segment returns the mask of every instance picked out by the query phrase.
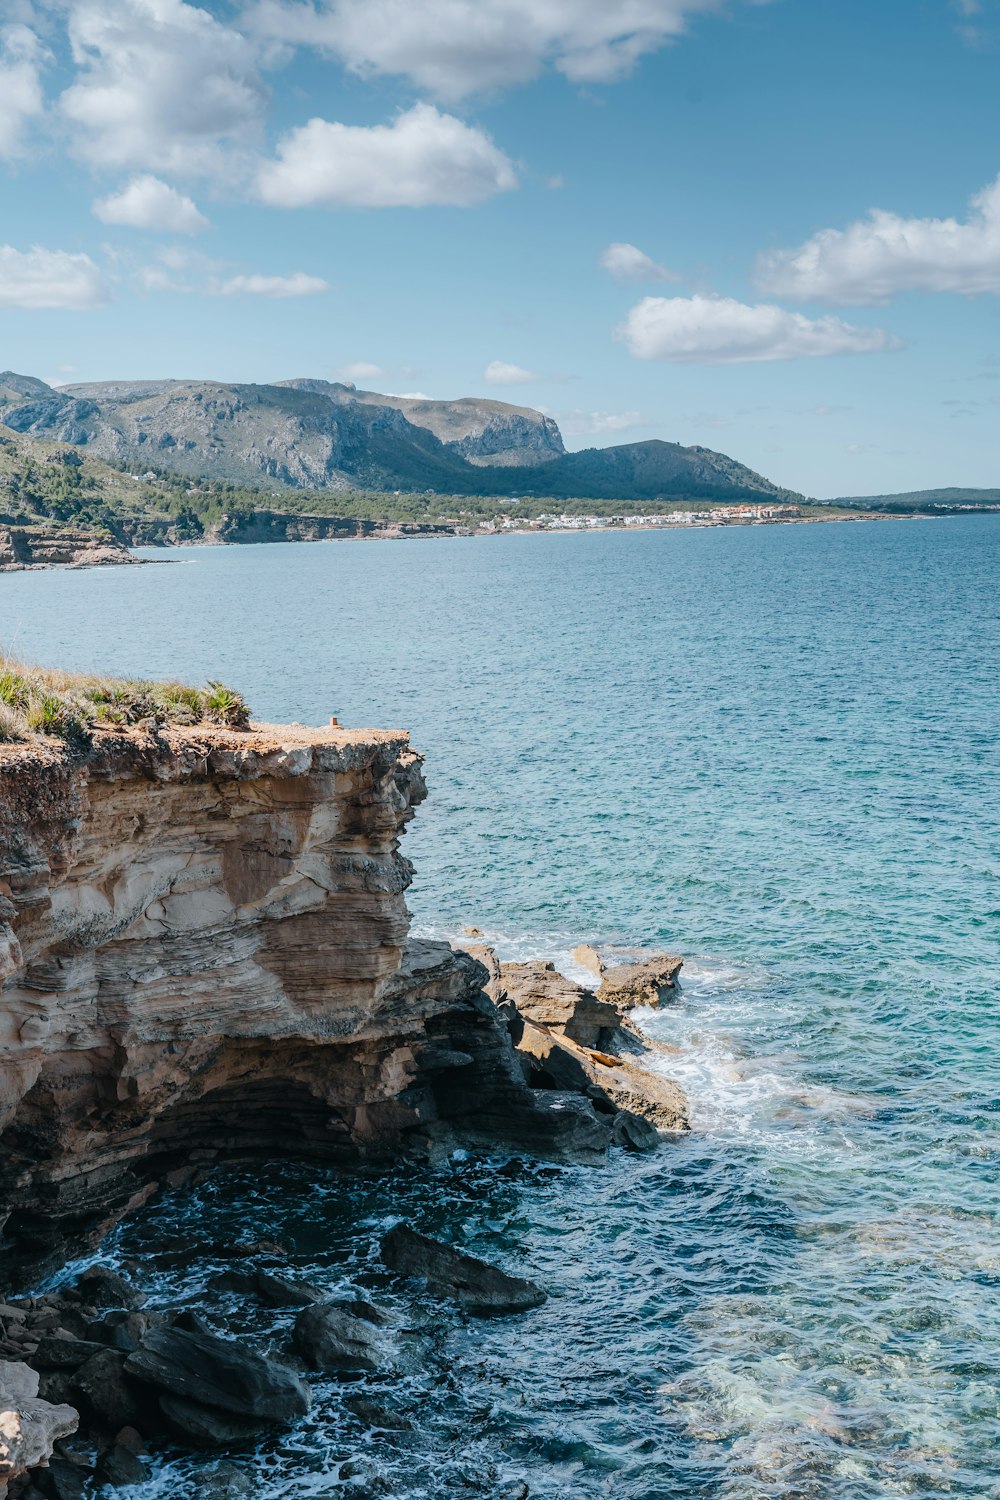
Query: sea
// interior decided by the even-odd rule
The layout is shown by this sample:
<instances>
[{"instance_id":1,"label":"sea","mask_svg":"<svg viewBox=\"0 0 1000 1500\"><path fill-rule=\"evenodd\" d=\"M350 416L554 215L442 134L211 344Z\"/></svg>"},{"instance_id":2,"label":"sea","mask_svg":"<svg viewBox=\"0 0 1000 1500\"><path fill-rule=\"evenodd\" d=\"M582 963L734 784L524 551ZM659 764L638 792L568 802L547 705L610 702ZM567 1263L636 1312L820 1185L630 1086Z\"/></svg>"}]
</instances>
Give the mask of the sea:
<instances>
[{"instance_id":1,"label":"sea","mask_svg":"<svg viewBox=\"0 0 1000 1500\"><path fill-rule=\"evenodd\" d=\"M549 958L574 975L570 951L581 941L684 954L678 1000L640 1018L651 1034L678 1049L664 1064L690 1095L694 1129L650 1156L614 1152L603 1169L459 1153L445 1164L346 1177L297 1166L237 1167L160 1198L111 1237L99 1254L132 1265L154 1304L197 1306L217 1329L280 1350L293 1316L214 1289L219 1243L274 1241L288 1253L269 1265L394 1309L399 1354L392 1372L351 1381L319 1380L310 1416L234 1458L261 1497L549 1500L872 1500L1000 1497L1000 515L961 518L153 550L154 566L13 574L0 579L0 643L23 658L71 668L226 682L243 690L260 719L406 728L425 757L429 796L403 839L416 871L410 898L416 934L455 939L472 923L508 958ZM380 1267L378 1239L398 1219L540 1281L550 1300L519 1318L476 1321L400 1291ZM212 1458L166 1454L134 1500L199 1497ZM374 1428L350 1408L360 1394L390 1410L399 1426Z\"/></svg>"}]
</instances>

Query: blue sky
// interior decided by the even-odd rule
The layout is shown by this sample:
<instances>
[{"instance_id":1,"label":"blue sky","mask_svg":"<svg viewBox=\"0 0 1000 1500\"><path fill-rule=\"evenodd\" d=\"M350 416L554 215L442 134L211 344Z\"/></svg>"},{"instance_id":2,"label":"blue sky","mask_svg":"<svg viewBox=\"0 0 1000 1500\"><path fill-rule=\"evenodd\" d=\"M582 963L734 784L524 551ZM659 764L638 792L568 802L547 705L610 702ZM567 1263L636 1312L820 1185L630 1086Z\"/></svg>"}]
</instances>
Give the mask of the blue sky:
<instances>
[{"instance_id":1,"label":"blue sky","mask_svg":"<svg viewBox=\"0 0 1000 1500\"><path fill-rule=\"evenodd\" d=\"M0 0L0 364L56 382L185 375L251 381L307 375L442 397L484 393L551 412L572 447L657 437L721 449L788 486L821 496L1000 482L1000 0L727 0L338 0L253 0L197 6L181 0Z\"/></svg>"}]
</instances>

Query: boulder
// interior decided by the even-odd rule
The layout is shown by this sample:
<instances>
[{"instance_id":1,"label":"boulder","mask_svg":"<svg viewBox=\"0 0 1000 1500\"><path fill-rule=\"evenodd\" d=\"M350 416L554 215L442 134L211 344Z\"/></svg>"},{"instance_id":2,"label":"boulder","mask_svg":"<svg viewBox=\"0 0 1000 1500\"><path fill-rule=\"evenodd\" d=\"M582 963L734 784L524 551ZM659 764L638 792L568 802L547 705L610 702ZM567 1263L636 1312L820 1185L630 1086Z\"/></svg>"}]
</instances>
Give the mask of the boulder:
<instances>
[{"instance_id":1,"label":"boulder","mask_svg":"<svg viewBox=\"0 0 1000 1500\"><path fill-rule=\"evenodd\" d=\"M620 1013L614 1006L605 1003L591 991L560 974L550 962L504 963L500 972L506 995L525 1019L551 1028L585 1046L603 1046L620 1023Z\"/></svg>"},{"instance_id":2,"label":"boulder","mask_svg":"<svg viewBox=\"0 0 1000 1500\"><path fill-rule=\"evenodd\" d=\"M125 1278L103 1265L97 1264L84 1271L77 1281L77 1289L83 1300L99 1308L134 1309L141 1307L146 1299L144 1295L133 1288Z\"/></svg>"},{"instance_id":3,"label":"boulder","mask_svg":"<svg viewBox=\"0 0 1000 1500\"><path fill-rule=\"evenodd\" d=\"M600 977L604 973L606 965L597 949L590 944L584 943L573 949L571 956L575 962L581 966L590 970Z\"/></svg>"},{"instance_id":4,"label":"boulder","mask_svg":"<svg viewBox=\"0 0 1000 1500\"><path fill-rule=\"evenodd\" d=\"M676 991L676 980L684 960L676 955L660 954L639 962L615 966L604 973L596 998L612 1007L621 1015L643 1006L655 1007L673 998Z\"/></svg>"},{"instance_id":5,"label":"boulder","mask_svg":"<svg viewBox=\"0 0 1000 1500\"><path fill-rule=\"evenodd\" d=\"M293 1332L293 1346L311 1368L318 1371L373 1372L383 1368L389 1361L384 1337L378 1333L376 1324L344 1306L331 1303L325 1303L304 1308L296 1319Z\"/></svg>"},{"instance_id":6,"label":"boulder","mask_svg":"<svg viewBox=\"0 0 1000 1500\"><path fill-rule=\"evenodd\" d=\"M243 1419L222 1411L179 1396L164 1394L160 1396L159 1407L167 1426L189 1444L209 1448L216 1447L243 1446L253 1443L259 1435L260 1422Z\"/></svg>"},{"instance_id":7,"label":"boulder","mask_svg":"<svg viewBox=\"0 0 1000 1500\"><path fill-rule=\"evenodd\" d=\"M198 1475L198 1500L253 1500L260 1493L251 1472L235 1464L223 1461L200 1471Z\"/></svg>"},{"instance_id":8,"label":"boulder","mask_svg":"<svg viewBox=\"0 0 1000 1500\"><path fill-rule=\"evenodd\" d=\"M76 1371L92 1357L102 1352L106 1346L102 1343L87 1339L65 1338L44 1334L32 1356L32 1366L42 1371Z\"/></svg>"},{"instance_id":9,"label":"boulder","mask_svg":"<svg viewBox=\"0 0 1000 1500\"><path fill-rule=\"evenodd\" d=\"M161 1392L256 1423L276 1423L292 1421L308 1412L311 1401L310 1387L290 1368L246 1348L242 1343L201 1331L176 1326L150 1329L137 1350L126 1357L124 1368L127 1375Z\"/></svg>"},{"instance_id":10,"label":"boulder","mask_svg":"<svg viewBox=\"0 0 1000 1500\"><path fill-rule=\"evenodd\" d=\"M152 1403L148 1400L142 1387L129 1377L125 1370L126 1354L106 1347L80 1367L74 1377L74 1389L86 1410L112 1433L127 1425L142 1431L148 1429Z\"/></svg>"},{"instance_id":11,"label":"boulder","mask_svg":"<svg viewBox=\"0 0 1000 1500\"><path fill-rule=\"evenodd\" d=\"M587 1093L596 1101L606 1100L616 1111L625 1111L640 1116L661 1130L680 1131L689 1129L688 1105L683 1091L667 1077L640 1066L630 1058L582 1047L568 1038L526 1021L517 1045L519 1053L528 1060L528 1082L536 1086ZM648 1132L636 1131L628 1142L636 1147L640 1139L652 1143Z\"/></svg>"},{"instance_id":12,"label":"boulder","mask_svg":"<svg viewBox=\"0 0 1000 1500\"><path fill-rule=\"evenodd\" d=\"M79 1423L79 1413L69 1405L54 1405L38 1397L39 1375L23 1362L0 1362L0 1493L6 1490L9 1481L47 1462L51 1458L55 1442L74 1433Z\"/></svg>"},{"instance_id":13,"label":"boulder","mask_svg":"<svg viewBox=\"0 0 1000 1500\"><path fill-rule=\"evenodd\" d=\"M123 1488L141 1483L150 1477L151 1471L149 1465L129 1446L116 1442L111 1448L107 1449L99 1456L95 1471L95 1478L98 1484L116 1488Z\"/></svg>"},{"instance_id":14,"label":"boulder","mask_svg":"<svg viewBox=\"0 0 1000 1500\"><path fill-rule=\"evenodd\" d=\"M382 1259L389 1269L406 1276L423 1278L432 1294L457 1301L474 1316L497 1316L519 1313L539 1306L547 1300L547 1293L530 1280L510 1275L486 1262L416 1232L403 1223L390 1230L381 1243Z\"/></svg>"}]
</instances>

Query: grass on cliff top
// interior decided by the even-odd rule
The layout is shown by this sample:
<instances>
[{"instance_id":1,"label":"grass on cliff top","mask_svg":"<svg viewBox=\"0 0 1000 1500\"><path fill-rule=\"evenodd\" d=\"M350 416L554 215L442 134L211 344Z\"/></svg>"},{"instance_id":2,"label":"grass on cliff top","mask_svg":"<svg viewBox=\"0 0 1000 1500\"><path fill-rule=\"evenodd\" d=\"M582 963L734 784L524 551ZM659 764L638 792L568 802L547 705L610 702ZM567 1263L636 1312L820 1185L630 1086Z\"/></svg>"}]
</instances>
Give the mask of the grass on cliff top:
<instances>
[{"instance_id":1,"label":"grass on cliff top","mask_svg":"<svg viewBox=\"0 0 1000 1500\"><path fill-rule=\"evenodd\" d=\"M49 736L82 750L89 745L94 727L109 728L139 726L155 731L167 725L186 726L210 724L245 730L251 721L248 707L242 695L216 681L202 689L175 682L162 682L84 675L37 667L0 655L0 743L33 743Z\"/></svg>"}]
</instances>

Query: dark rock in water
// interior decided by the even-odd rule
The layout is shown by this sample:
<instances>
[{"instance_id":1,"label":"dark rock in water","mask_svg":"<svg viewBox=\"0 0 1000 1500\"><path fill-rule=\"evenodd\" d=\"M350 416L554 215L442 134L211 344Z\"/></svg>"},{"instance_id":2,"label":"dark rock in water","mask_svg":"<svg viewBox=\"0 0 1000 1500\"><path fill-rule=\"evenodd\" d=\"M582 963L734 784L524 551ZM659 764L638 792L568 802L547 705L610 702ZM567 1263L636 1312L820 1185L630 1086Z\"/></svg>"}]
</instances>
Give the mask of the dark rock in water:
<instances>
[{"instance_id":1,"label":"dark rock in water","mask_svg":"<svg viewBox=\"0 0 1000 1500\"><path fill-rule=\"evenodd\" d=\"M323 1301L327 1294L322 1289L307 1282L260 1270L254 1272L234 1270L227 1270L211 1278L209 1284L214 1290L258 1296L271 1305L278 1307L302 1307Z\"/></svg>"},{"instance_id":2,"label":"dark rock in water","mask_svg":"<svg viewBox=\"0 0 1000 1500\"><path fill-rule=\"evenodd\" d=\"M247 1420L182 1397L165 1394L160 1397L160 1409L170 1429L190 1443L200 1447L242 1446L253 1442L259 1435L260 1422Z\"/></svg>"},{"instance_id":3,"label":"dark rock in water","mask_svg":"<svg viewBox=\"0 0 1000 1500\"><path fill-rule=\"evenodd\" d=\"M31 1358L32 1366L41 1371L76 1371L92 1357L102 1352L106 1346L102 1343L87 1339L65 1338L43 1335Z\"/></svg>"},{"instance_id":4,"label":"dark rock in water","mask_svg":"<svg viewBox=\"0 0 1000 1500\"><path fill-rule=\"evenodd\" d=\"M369 1323L381 1326L387 1326L393 1322L392 1316L387 1311L361 1299L355 1299L336 1304L347 1312Z\"/></svg>"},{"instance_id":5,"label":"dark rock in water","mask_svg":"<svg viewBox=\"0 0 1000 1500\"><path fill-rule=\"evenodd\" d=\"M102 1318L91 1322L86 1326L86 1337L109 1347L128 1353L136 1349L150 1326L150 1320L146 1314L135 1310L113 1309Z\"/></svg>"},{"instance_id":6,"label":"dark rock in water","mask_svg":"<svg viewBox=\"0 0 1000 1500\"><path fill-rule=\"evenodd\" d=\"M243 1467L227 1462L220 1462L200 1472L198 1478L198 1500L254 1500L258 1493L253 1475Z\"/></svg>"},{"instance_id":7,"label":"dark rock in water","mask_svg":"<svg viewBox=\"0 0 1000 1500\"><path fill-rule=\"evenodd\" d=\"M151 1470L148 1465L128 1447L117 1443L101 1454L96 1465L95 1478L98 1484L118 1488L123 1488L141 1483L150 1477Z\"/></svg>"},{"instance_id":8,"label":"dark rock in water","mask_svg":"<svg viewBox=\"0 0 1000 1500\"><path fill-rule=\"evenodd\" d=\"M323 1301L326 1294L322 1289L306 1282L258 1270L254 1278L254 1286L259 1295L267 1302L276 1307L305 1307Z\"/></svg>"},{"instance_id":9,"label":"dark rock in water","mask_svg":"<svg viewBox=\"0 0 1000 1500\"><path fill-rule=\"evenodd\" d=\"M268 1359L236 1342L202 1331L193 1331L176 1325L171 1328L154 1328L147 1333L138 1350L126 1357L125 1373L163 1392L256 1422L277 1423L293 1420L310 1410L311 1388L288 1367Z\"/></svg>"},{"instance_id":10,"label":"dark rock in water","mask_svg":"<svg viewBox=\"0 0 1000 1500\"><path fill-rule=\"evenodd\" d=\"M135 1309L141 1307L146 1300L144 1295L132 1288L124 1278L102 1265L95 1265L83 1272L76 1286L84 1300L100 1308L116 1308Z\"/></svg>"},{"instance_id":11,"label":"dark rock in water","mask_svg":"<svg viewBox=\"0 0 1000 1500\"><path fill-rule=\"evenodd\" d=\"M413 1429L413 1425L408 1418L387 1405L364 1396L347 1397L343 1405L361 1421L373 1428L394 1431L409 1431Z\"/></svg>"},{"instance_id":12,"label":"dark rock in water","mask_svg":"<svg viewBox=\"0 0 1000 1500\"><path fill-rule=\"evenodd\" d=\"M612 1139L614 1143L633 1151L654 1151L660 1144L660 1134L649 1120L624 1109L615 1116L612 1128Z\"/></svg>"},{"instance_id":13,"label":"dark rock in water","mask_svg":"<svg viewBox=\"0 0 1000 1500\"><path fill-rule=\"evenodd\" d=\"M126 1356L119 1351L104 1348L100 1353L93 1356L78 1370L74 1378L74 1388L91 1414L113 1432L125 1426L132 1426L140 1431L148 1430L151 1405L140 1386L130 1379L125 1369Z\"/></svg>"},{"instance_id":14,"label":"dark rock in water","mask_svg":"<svg viewBox=\"0 0 1000 1500\"><path fill-rule=\"evenodd\" d=\"M336 1304L319 1304L303 1309L296 1319L293 1335L294 1345L297 1351L313 1369L327 1371L377 1371L389 1363L384 1339L375 1331L375 1324Z\"/></svg>"},{"instance_id":15,"label":"dark rock in water","mask_svg":"<svg viewBox=\"0 0 1000 1500\"><path fill-rule=\"evenodd\" d=\"M54 1455L45 1469L37 1470L33 1476L33 1483L48 1500L84 1500L87 1476L86 1470L75 1463L58 1455Z\"/></svg>"},{"instance_id":16,"label":"dark rock in water","mask_svg":"<svg viewBox=\"0 0 1000 1500\"><path fill-rule=\"evenodd\" d=\"M382 1260L392 1270L408 1276L425 1278L429 1292L455 1300L475 1316L495 1316L512 1314L540 1306L547 1298L547 1293L530 1280L512 1276L488 1263L420 1234L402 1224L392 1229L381 1241Z\"/></svg>"}]
</instances>

